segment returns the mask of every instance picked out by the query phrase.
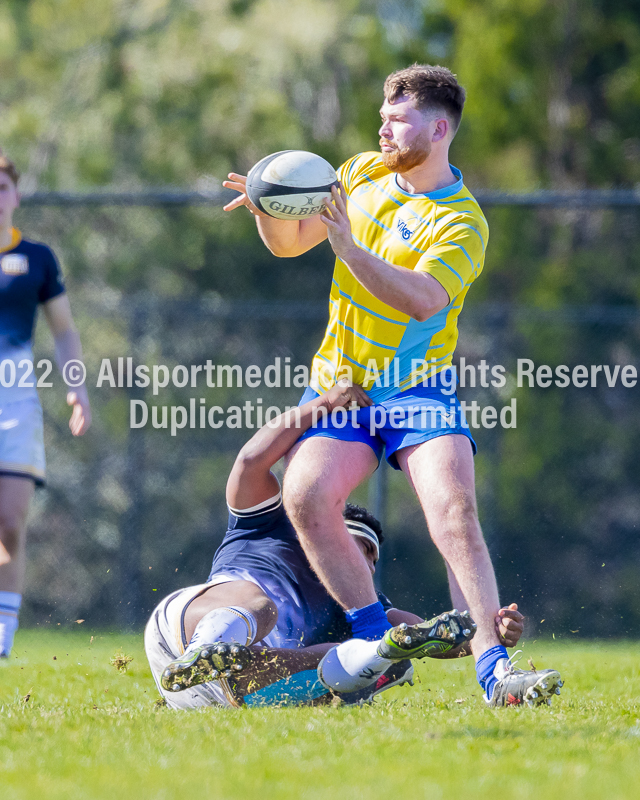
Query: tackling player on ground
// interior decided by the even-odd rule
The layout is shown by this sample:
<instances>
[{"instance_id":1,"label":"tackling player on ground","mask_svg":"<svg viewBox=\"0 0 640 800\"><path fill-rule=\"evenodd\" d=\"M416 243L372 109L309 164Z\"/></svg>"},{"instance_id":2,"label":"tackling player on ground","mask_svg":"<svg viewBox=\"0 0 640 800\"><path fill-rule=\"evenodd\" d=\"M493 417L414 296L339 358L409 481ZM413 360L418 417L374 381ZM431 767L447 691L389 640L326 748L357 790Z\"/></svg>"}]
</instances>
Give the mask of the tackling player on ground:
<instances>
[{"instance_id":1,"label":"tackling player on ground","mask_svg":"<svg viewBox=\"0 0 640 800\"><path fill-rule=\"evenodd\" d=\"M3 381L0 387L0 659L9 657L18 621L25 571L26 517L35 485L44 485L45 475L42 412L37 393L31 346L38 305L42 306L45 318L54 337L57 362L61 367L69 361L82 358L80 339L74 326L69 303L54 254L46 245L26 240L13 225L13 214L19 204L18 182L19 174L14 164L0 153L0 359ZM73 409L69 425L73 436L84 434L91 422L91 413L85 385L67 393L67 402Z\"/></svg>"},{"instance_id":2,"label":"tackling player on ground","mask_svg":"<svg viewBox=\"0 0 640 800\"><path fill-rule=\"evenodd\" d=\"M301 432L309 428L318 410L347 406L356 399L362 406L370 402L360 388L336 385L325 394L281 416L257 432L238 455L228 481L229 529L214 559L208 582L176 591L160 602L148 622L145 634L145 648L158 689L172 708L187 708L215 704L227 706L312 702L326 696L330 688L348 702L365 701L384 689L409 681L413 672L408 658L431 656L455 657L469 653L462 645L474 634L470 617L454 611L423 624L419 616L392 608L390 602L380 594L388 617L386 628L394 627L379 641L348 640L351 634L344 612L325 590L311 570L282 507L279 485L270 468L287 452ZM349 531L373 575L382 537L379 523L363 509L348 505L343 514ZM514 647L522 632L522 616L515 605L501 610L495 627Z\"/></svg>"},{"instance_id":3,"label":"tackling player on ground","mask_svg":"<svg viewBox=\"0 0 640 800\"><path fill-rule=\"evenodd\" d=\"M347 610L355 637L378 638L387 623L384 609L376 597L371 576L340 514L348 495L376 469L384 451L391 466L404 472L421 502L430 535L446 562L453 604L469 609L479 628L472 644L478 678L488 704L505 705L525 695L536 676L518 671L519 690L514 691L514 673L493 623L500 604L494 572L477 516L473 459L476 448L455 395L451 395L442 371L451 366L458 335L457 323L468 289L483 269L489 227L477 203L464 184L461 172L449 164L448 151L461 119L465 93L449 69L416 65L387 77L381 110L380 151L357 155L340 168L341 191L333 189L333 202L323 215L291 221L272 219L252 205L245 192L246 178L233 172L224 185L241 193L225 210L245 206L254 214L261 238L275 256L297 257L328 238L336 256L327 332L312 364L312 382L301 403L325 392L345 373L364 386L376 406L360 410L355 424L309 430L292 454L284 482L284 503L312 566L334 598Z\"/></svg>"}]
</instances>

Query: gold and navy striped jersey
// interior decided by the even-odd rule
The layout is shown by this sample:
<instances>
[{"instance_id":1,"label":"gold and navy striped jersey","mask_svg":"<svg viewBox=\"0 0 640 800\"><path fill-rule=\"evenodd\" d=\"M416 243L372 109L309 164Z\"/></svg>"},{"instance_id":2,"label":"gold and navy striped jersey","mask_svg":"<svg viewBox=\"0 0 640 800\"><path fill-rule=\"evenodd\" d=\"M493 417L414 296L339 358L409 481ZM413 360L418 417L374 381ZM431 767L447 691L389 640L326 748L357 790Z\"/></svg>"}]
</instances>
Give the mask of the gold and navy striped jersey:
<instances>
[{"instance_id":1,"label":"gold and navy striped jersey","mask_svg":"<svg viewBox=\"0 0 640 800\"><path fill-rule=\"evenodd\" d=\"M458 180L453 185L425 194L410 194L399 187L396 174L383 167L380 153L368 152L357 155L342 166L338 174L346 190L348 211L354 240L359 247L388 263L431 274L446 289L450 302L446 307L424 322L419 322L379 300L359 283L340 259L336 259L330 298L330 318L322 344L313 361L311 387L321 393L329 389L348 366L354 381L362 384L374 401L380 402L406 389L425 369L414 362L428 362L428 371L432 374L451 364L458 337L457 320L469 287L482 270L488 238L488 225L479 205L464 185L462 175L455 167L450 167Z\"/></svg>"}]
</instances>

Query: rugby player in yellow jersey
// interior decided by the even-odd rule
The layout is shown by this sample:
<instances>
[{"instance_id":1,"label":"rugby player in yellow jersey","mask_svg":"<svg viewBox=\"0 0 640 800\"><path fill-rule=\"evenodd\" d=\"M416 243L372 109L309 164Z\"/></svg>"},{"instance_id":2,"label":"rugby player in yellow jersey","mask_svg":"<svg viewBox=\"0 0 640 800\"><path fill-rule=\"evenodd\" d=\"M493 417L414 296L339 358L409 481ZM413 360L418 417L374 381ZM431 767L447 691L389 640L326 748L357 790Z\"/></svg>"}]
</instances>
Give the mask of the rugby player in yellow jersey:
<instances>
[{"instance_id":1,"label":"rugby player in yellow jersey","mask_svg":"<svg viewBox=\"0 0 640 800\"><path fill-rule=\"evenodd\" d=\"M468 289L482 271L489 229L477 202L463 184L461 172L449 164L448 151L461 119L465 93L449 69L416 65L387 77L379 131L381 152L362 153L340 167L341 191L333 190L333 202L323 215L297 221L277 220L263 214L246 198L244 177L233 173L224 185L241 193L225 210L245 205L255 216L260 236L272 253L283 258L301 255L328 237L336 256L327 332L312 364L312 379L303 401L325 392L344 374L363 386L376 405L360 411L344 425L319 426L305 433L292 452L284 483L284 502L309 561L329 591L346 611L355 638L377 638L388 625L367 568L340 515L350 492L376 469L384 449L389 464L405 473L421 503L432 538L446 562L453 604L469 610L479 626L472 647L479 682L490 705L520 703L536 682L534 674L513 669L494 627L500 605L493 568L478 520L473 461L475 446L454 393L450 367L458 335L457 322Z\"/></svg>"}]
</instances>

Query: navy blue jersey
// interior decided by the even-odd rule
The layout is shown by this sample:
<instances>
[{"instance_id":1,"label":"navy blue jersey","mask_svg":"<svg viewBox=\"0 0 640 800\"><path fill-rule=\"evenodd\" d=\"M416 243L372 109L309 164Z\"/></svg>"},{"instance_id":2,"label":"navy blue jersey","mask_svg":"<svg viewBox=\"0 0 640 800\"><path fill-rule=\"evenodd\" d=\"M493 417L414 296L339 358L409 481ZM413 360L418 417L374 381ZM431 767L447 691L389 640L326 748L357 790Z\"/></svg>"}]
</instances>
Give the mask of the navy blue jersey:
<instances>
[{"instance_id":1,"label":"navy blue jersey","mask_svg":"<svg viewBox=\"0 0 640 800\"><path fill-rule=\"evenodd\" d=\"M0 252L0 340L12 346L19 346L31 342L38 305L52 299L65 291L56 257L50 248L43 244L22 239L17 231L10 249Z\"/></svg>"},{"instance_id":2,"label":"navy blue jersey","mask_svg":"<svg viewBox=\"0 0 640 800\"><path fill-rule=\"evenodd\" d=\"M45 245L22 239L19 231L13 228L13 241L7 250L0 250L0 361L11 360L16 364L16 379L12 386L2 386L2 402L6 403L37 396L33 373L29 377L25 361L32 362L31 346L38 305L58 296L65 291L57 261L51 249ZM23 386L18 386L22 378Z\"/></svg>"},{"instance_id":3,"label":"navy blue jersey","mask_svg":"<svg viewBox=\"0 0 640 800\"><path fill-rule=\"evenodd\" d=\"M278 623L264 641L268 646L292 648L328 642L341 642L351 637L351 629L343 610L329 594L312 571L292 525L287 517L280 497L267 507L252 513L230 512L228 530L220 547L215 554L209 579L225 574L257 583L275 603L278 609ZM386 610L392 605L384 595L379 596Z\"/></svg>"}]
</instances>

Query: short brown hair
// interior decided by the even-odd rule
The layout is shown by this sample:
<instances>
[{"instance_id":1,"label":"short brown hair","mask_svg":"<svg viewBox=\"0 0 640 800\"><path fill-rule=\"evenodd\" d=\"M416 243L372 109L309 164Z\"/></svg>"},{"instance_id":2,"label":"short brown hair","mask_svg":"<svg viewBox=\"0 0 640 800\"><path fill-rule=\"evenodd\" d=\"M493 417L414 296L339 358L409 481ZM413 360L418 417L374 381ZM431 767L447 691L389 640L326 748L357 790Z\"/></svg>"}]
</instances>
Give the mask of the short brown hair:
<instances>
[{"instance_id":1,"label":"short brown hair","mask_svg":"<svg viewBox=\"0 0 640 800\"><path fill-rule=\"evenodd\" d=\"M445 67L426 65L414 64L409 67L395 72L388 76L384 84L384 96L389 101L394 101L403 94L414 99L417 107L421 111L434 108L441 109L450 117L454 134L459 127L465 100L465 90L458 83L455 75Z\"/></svg>"},{"instance_id":2,"label":"short brown hair","mask_svg":"<svg viewBox=\"0 0 640 800\"><path fill-rule=\"evenodd\" d=\"M3 154L0 148L0 171L5 172L16 186L17 186L20 176L16 166L12 161Z\"/></svg>"}]
</instances>

